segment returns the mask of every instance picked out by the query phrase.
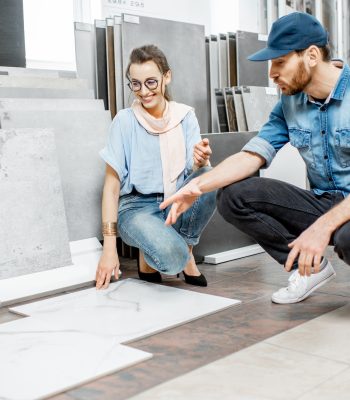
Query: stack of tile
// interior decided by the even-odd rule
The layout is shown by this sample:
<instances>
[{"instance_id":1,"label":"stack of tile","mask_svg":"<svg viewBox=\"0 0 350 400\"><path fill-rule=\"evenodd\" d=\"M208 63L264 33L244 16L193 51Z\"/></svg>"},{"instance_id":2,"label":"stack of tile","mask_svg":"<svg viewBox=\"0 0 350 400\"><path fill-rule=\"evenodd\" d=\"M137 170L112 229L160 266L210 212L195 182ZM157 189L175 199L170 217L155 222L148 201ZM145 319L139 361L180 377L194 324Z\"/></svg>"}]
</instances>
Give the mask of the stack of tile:
<instances>
[{"instance_id":1,"label":"stack of tile","mask_svg":"<svg viewBox=\"0 0 350 400\"><path fill-rule=\"evenodd\" d=\"M133 97L127 86L128 81L125 74L132 49L148 44L153 44L159 47L166 56L173 72L173 80L170 86L171 95L176 101L190 105L195 108L202 132L208 132L208 97L207 86L202 83L206 81L205 39L204 26L155 18L124 14L103 20L96 20L94 26L87 24L75 23L75 39L77 72L79 77L87 79L91 88L95 88L98 99L103 99L106 109L110 109L112 117L121 109L129 106ZM189 47L189 37L191 43Z\"/></svg>"},{"instance_id":2,"label":"stack of tile","mask_svg":"<svg viewBox=\"0 0 350 400\"><path fill-rule=\"evenodd\" d=\"M248 132L259 131L264 124L268 121L271 112L278 100L278 96L276 88L252 86L237 86L229 88L225 88L222 90L216 89L216 100L219 119L219 132Z\"/></svg>"},{"instance_id":3,"label":"stack of tile","mask_svg":"<svg viewBox=\"0 0 350 400\"><path fill-rule=\"evenodd\" d=\"M267 38L266 35L242 31L237 31L236 33L230 32L226 34L212 35L206 39L207 47L207 64L209 69L207 72L207 78L209 82L209 88L211 108L211 132L218 132L239 131L244 130L244 125L240 127L235 126L234 121L225 121L228 117L224 117L223 108L225 90L229 97L234 95L229 92L228 94L225 88L230 89L238 85L267 87L269 83L268 78L268 66L267 62L255 63L247 60L247 56L265 47ZM228 108L232 106L231 99ZM215 90L222 91L220 94Z\"/></svg>"},{"instance_id":4,"label":"stack of tile","mask_svg":"<svg viewBox=\"0 0 350 400\"><path fill-rule=\"evenodd\" d=\"M93 281L96 267L96 249L101 250L92 237L100 237L100 221L101 197L104 178L104 164L97 152L104 147L111 120L110 113L105 111L102 100L95 100L86 80L65 76L58 71L48 71L41 76L37 71L2 67L0 78L0 201L1 218L0 303L9 302L21 298L27 298L47 291L60 289L59 283L52 286L48 278L46 287L41 286L9 298L3 295L2 283L8 287L19 282L19 278L62 268L79 263L76 256L82 256L78 251L73 253L73 263L71 257L71 247L94 253L93 262L80 278L74 275L72 286ZM64 288L71 285L64 278L61 283ZM79 245L74 247L76 240Z\"/></svg>"}]
</instances>

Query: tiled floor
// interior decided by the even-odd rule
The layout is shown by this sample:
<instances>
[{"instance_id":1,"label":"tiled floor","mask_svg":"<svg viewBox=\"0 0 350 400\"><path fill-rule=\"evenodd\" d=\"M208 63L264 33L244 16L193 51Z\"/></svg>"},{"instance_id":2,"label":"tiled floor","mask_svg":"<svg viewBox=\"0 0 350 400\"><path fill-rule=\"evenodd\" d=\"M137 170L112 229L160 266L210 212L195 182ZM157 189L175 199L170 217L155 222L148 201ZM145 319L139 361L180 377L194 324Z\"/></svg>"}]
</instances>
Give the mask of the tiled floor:
<instances>
[{"instance_id":1,"label":"tiled floor","mask_svg":"<svg viewBox=\"0 0 350 400\"><path fill-rule=\"evenodd\" d=\"M214 266L203 264L199 267L210 283L206 289L189 286L180 279L165 280L164 284L242 300L243 304L130 344L136 348L154 354L150 360L54 397L55 400L93 400L126 399L152 389L137 398L144 399L246 399L332 399L345 399L341 393L349 393L350 354L348 344L349 331L343 330L350 312L347 307L311 322L309 321L346 305L350 302L350 269L329 251L329 256L338 274L336 279L302 303L293 305L277 305L271 303L270 298L272 292L286 283L288 276L268 255L263 254ZM135 261L122 259L123 277L137 277ZM0 323L20 318L4 309L0 309ZM333 384L340 390L338 397L331 396ZM312 335L313 330L324 333L315 340ZM321 378L324 390L316 387ZM283 335L288 335L288 346L284 342ZM338 354L343 345L344 349L340 358ZM289 373L292 368L297 368L297 372ZM292 328L290 332L282 333ZM271 396L271 386L274 390ZM288 386L287 396L285 391Z\"/></svg>"}]
</instances>

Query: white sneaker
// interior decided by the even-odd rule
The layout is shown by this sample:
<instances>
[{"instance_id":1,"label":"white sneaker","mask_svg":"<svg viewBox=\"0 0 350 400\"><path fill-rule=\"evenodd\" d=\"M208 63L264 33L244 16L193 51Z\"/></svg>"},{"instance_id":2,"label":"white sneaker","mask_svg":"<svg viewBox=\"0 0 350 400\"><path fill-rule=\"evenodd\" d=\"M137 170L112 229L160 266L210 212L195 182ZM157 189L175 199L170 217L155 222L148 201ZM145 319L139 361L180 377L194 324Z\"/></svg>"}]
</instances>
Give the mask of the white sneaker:
<instances>
[{"instance_id":1,"label":"white sneaker","mask_svg":"<svg viewBox=\"0 0 350 400\"><path fill-rule=\"evenodd\" d=\"M336 274L331 264L328 260L324 259L322 264L325 264L321 271L318 273L311 274L310 276L301 276L298 270L295 270L289 278L288 281L288 287L282 288L280 289L272 295L272 302L280 304L285 304L296 303L301 301L308 297L311 293L332 279L336 276Z\"/></svg>"}]
</instances>

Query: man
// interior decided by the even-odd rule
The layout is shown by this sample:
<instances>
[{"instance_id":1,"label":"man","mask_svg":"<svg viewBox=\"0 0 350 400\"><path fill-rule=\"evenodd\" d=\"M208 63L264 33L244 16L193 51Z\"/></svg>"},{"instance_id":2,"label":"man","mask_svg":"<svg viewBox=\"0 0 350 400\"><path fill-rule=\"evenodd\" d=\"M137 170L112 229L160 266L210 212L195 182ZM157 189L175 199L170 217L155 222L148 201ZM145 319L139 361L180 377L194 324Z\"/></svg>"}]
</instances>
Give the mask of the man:
<instances>
[{"instance_id":1,"label":"man","mask_svg":"<svg viewBox=\"0 0 350 400\"><path fill-rule=\"evenodd\" d=\"M350 265L350 166L350 67L339 61L335 64L330 61L327 32L312 15L296 12L279 19L273 24L266 48L248 57L253 61L271 60L270 76L279 87L282 93L281 98L271 113L269 120L255 137L238 153L228 158L211 171L194 180L160 205L162 209L173 203L166 222L171 224L203 193L220 188L217 199L218 210L225 219L256 240L269 254L289 271L294 270L289 279L288 286L272 294L272 301L279 304L294 303L304 300L316 289L336 276L330 262L323 255L328 244L334 245L336 253ZM263 167L268 167L276 154L288 141L298 149L306 164L311 190L303 190L292 185L276 180L251 176ZM202 156L206 157L204 150Z\"/></svg>"}]
</instances>

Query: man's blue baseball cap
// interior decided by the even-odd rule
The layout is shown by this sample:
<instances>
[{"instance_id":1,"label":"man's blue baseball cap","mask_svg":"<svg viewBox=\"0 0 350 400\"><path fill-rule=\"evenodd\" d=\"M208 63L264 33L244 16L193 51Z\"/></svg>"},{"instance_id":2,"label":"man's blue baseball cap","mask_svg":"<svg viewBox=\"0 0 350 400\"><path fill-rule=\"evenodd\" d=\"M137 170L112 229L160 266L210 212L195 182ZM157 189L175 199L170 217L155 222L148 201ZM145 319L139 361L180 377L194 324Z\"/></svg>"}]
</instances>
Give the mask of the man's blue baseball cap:
<instances>
[{"instance_id":1,"label":"man's blue baseball cap","mask_svg":"<svg viewBox=\"0 0 350 400\"><path fill-rule=\"evenodd\" d=\"M305 49L312 45L323 47L328 43L328 33L323 27L317 19L309 14L300 12L295 12L280 18L273 23L269 36L268 35L267 47L249 56L247 60L256 61L265 61L283 56L293 51Z\"/></svg>"}]
</instances>

